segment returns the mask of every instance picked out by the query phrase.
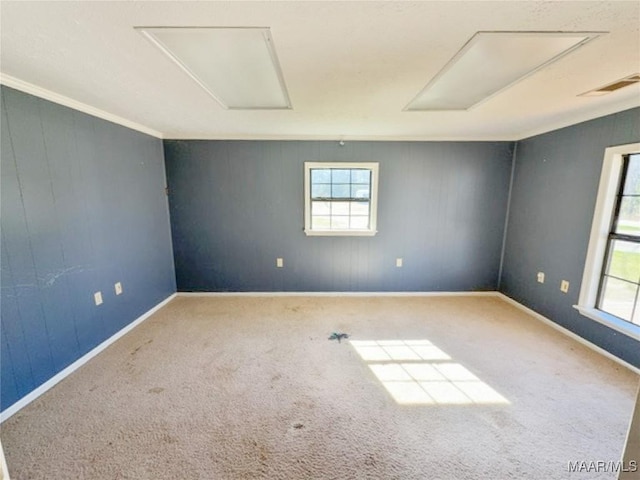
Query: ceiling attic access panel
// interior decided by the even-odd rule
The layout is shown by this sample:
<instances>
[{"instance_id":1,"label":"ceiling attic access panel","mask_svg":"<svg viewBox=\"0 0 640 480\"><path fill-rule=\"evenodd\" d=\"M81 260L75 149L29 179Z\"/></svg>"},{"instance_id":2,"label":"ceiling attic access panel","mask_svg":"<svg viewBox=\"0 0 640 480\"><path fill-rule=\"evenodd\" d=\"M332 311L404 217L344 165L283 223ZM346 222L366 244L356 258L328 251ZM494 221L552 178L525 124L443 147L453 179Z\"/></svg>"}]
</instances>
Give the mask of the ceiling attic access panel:
<instances>
[{"instance_id":1,"label":"ceiling attic access panel","mask_svg":"<svg viewBox=\"0 0 640 480\"><path fill-rule=\"evenodd\" d=\"M239 27L137 27L137 30L176 64L225 109L238 110L279 110L292 108L269 28Z\"/></svg>"}]
</instances>

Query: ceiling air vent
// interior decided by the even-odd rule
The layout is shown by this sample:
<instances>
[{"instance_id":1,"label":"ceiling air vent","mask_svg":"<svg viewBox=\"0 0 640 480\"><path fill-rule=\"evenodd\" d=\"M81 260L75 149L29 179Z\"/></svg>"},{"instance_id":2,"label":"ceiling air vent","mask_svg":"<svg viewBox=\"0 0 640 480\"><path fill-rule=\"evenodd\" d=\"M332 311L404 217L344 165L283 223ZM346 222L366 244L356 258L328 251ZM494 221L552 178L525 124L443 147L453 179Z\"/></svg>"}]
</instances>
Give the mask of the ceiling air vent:
<instances>
[{"instance_id":1,"label":"ceiling air vent","mask_svg":"<svg viewBox=\"0 0 640 480\"><path fill-rule=\"evenodd\" d=\"M628 86L640 83L640 74L634 74L629 76L611 83L599 88L581 94L578 96L599 96L607 94Z\"/></svg>"}]
</instances>

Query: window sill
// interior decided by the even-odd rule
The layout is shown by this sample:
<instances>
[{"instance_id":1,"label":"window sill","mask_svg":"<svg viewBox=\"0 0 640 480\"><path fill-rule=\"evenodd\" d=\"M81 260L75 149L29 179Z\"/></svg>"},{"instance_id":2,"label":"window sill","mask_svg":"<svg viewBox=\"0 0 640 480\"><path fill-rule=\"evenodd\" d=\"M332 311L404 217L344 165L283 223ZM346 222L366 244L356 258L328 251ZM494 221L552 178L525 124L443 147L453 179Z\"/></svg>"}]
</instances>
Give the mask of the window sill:
<instances>
[{"instance_id":1,"label":"window sill","mask_svg":"<svg viewBox=\"0 0 640 480\"><path fill-rule=\"evenodd\" d=\"M579 305L573 305L578 310L580 314L600 323L621 333L636 340L640 341L640 327L634 324L618 318L612 315L591 307L587 307Z\"/></svg>"},{"instance_id":2,"label":"window sill","mask_svg":"<svg viewBox=\"0 0 640 480\"><path fill-rule=\"evenodd\" d=\"M306 230L305 228L304 233L308 236L373 236L377 234L377 230Z\"/></svg>"}]
</instances>

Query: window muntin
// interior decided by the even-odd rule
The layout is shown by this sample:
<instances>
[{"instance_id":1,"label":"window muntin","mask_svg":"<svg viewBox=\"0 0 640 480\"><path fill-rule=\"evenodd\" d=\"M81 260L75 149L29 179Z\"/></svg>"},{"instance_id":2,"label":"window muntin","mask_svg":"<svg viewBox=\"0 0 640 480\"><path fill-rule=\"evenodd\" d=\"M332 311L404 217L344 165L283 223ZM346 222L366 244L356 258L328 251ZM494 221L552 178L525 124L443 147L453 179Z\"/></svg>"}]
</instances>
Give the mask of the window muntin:
<instances>
[{"instance_id":1,"label":"window muntin","mask_svg":"<svg viewBox=\"0 0 640 480\"><path fill-rule=\"evenodd\" d=\"M375 235L376 229L377 183L378 163L343 163L305 162L305 234L310 235Z\"/></svg>"},{"instance_id":2,"label":"window muntin","mask_svg":"<svg viewBox=\"0 0 640 480\"><path fill-rule=\"evenodd\" d=\"M629 322L640 325L640 172L640 153L623 155L620 176L610 230L608 236L599 288L598 299L596 308Z\"/></svg>"},{"instance_id":3,"label":"window muntin","mask_svg":"<svg viewBox=\"0 0 640 480\"><path fill-rule=\"evenodd\" d=\"M602 280L602 276L606 269L610 255L607 251L617 199L621 186L627 183L621 183L621 173L623 169L623 161L626 156L635 155L640 152L640 142L629 144L607 147L604 152L602 167L584 269L578 302L574 307L583 315L640 342L640 325L625 320L598 308L601 291L607 288L615 287L613 280L607 285ZM603 297L602 308L611 309L606 292ZM619 228L624 228L628 231L623 222L618 222Z\"/></svg>"}]
</instances>

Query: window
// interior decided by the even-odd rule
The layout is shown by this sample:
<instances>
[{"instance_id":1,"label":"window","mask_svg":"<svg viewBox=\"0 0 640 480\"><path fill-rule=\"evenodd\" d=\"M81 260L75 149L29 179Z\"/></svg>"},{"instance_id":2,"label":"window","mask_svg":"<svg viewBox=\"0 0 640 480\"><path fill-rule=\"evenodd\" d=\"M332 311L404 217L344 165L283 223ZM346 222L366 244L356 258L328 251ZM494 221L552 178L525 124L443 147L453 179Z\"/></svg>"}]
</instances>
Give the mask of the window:
<instances>
[{"instance_id":1,"label":"window","mask_svg":"<svg viewBox=\"0 0 640 480\"><path fill-rule=\"evenodd\" d=\"M640 153L623 156L619 183L610 231L608 237L599 292L597 308L630 322L640 325L640 308L638 296L640 289Z\"/></svg>"},{"instance_id":2,"label":"window","mask_svg":"<svg viewBox=\"0 0 640 480\"><path fill-rule=\"evenodd\" d=\"M376 226L378 170L378 163L327 163L305 162L305 234L310 235L351 235L372 236L377 232Z\"/></svg>"},{"instance_id":3,"label":"window","mask_svg":"<svg viewBox=\"0 0 640 480\"><path fill-rule=\"evenodd\" d=\"M575 306L582 314L632 337L640 340L640 143L606 148L600 183L578 305Z\"/></svg>"}]
</instances>

